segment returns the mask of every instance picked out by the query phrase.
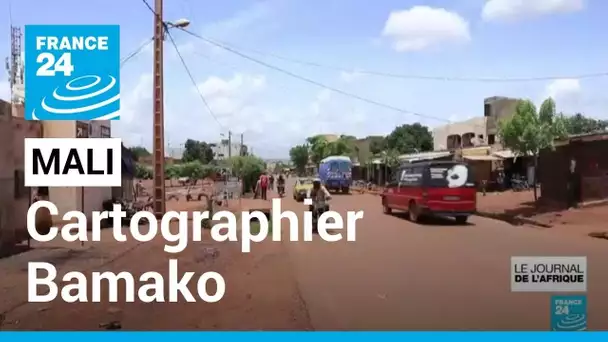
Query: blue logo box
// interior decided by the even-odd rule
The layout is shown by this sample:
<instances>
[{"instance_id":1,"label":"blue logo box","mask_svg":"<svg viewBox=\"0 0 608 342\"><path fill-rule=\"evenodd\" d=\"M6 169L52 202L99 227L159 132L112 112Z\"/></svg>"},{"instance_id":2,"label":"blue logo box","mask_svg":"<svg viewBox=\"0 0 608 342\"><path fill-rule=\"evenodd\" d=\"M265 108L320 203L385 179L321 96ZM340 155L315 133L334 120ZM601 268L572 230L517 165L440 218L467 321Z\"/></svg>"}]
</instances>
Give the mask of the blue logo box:
<instances>
[{"instance_id":1,"label":"blue logo box","mask_svg":"<svg viewBox=\"0 0 608 342\"><path fill-rule=\"evenodd\" d=\"M560 295L551 297L551 330L556 331L583 331L587 330L587 300L585 295Z\"/></svg>"},{"instance_id":2,"label":"blue logo box","mask_svg":"<svg viewBox=\"0 0 608 342\"><path fill-rule=\"evenodd\" d=\"M26 120L118 120L120 113L120 30L119 25L25 25L25 36L25 116Z\"/></svg>"}]
</instances>

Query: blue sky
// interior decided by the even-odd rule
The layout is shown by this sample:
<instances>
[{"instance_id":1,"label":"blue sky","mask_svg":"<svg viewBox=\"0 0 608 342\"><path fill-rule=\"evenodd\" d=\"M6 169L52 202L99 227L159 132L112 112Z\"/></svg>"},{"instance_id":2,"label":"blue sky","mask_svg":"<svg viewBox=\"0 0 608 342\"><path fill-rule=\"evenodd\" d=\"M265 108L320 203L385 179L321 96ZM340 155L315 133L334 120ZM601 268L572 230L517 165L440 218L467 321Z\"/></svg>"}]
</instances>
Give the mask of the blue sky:
<instances>
[{"instance_id":1,"label":"blue sky","mask_svg":"<svg viewBox=\"0 0 608 342\"><path fill-rule=\"evenodd\" d=\"M574 75L608 71L608 44L603 43L608 27L604 14L608 12L608 1L596 0L415 0L386 0L380 1L352 0L275 0L261 1L239 0L165 0L166 20L188 18L191 22L190 30L209 38L227 42L254 57L310 79L389 105L443 120L424 118L368 104L290 77L213 47L178 30L173 35L198 84L222 125L214 120L202 103L170 44L165 44L165 92L166 140L172 149L190 138L216 142L229 128L236 135L243 133L245 142L253 147L256 154L275 158L286 157L290 147L317 133L339 133L360 136L388 133L397 125L419 121L431 127L483 114L483 97L498 95L529 98L537 102L550 95L555 97L559 109L568 113L579 111L589 115L608 119L608 78L546 80L531 82L466 82L388 78L361 74L357 70L445 77L512 78ZM140 0L19 0L12 3L13 24L121 24L121 55L126 56L152 35L153 17ZM148 48L126 64L122 71L122 120L113 124L113 132L131 145L151 146L151 82L152 50ZM272 57L268 53L345 69L350 72L301 65ZM0 44L7 56L9 47L8 17L4 16ZM6 97L8 91L4 78L0 83L0 97ZM7 8L7 0L3 0L2 8Z\"/></svg>"}]
</instances>

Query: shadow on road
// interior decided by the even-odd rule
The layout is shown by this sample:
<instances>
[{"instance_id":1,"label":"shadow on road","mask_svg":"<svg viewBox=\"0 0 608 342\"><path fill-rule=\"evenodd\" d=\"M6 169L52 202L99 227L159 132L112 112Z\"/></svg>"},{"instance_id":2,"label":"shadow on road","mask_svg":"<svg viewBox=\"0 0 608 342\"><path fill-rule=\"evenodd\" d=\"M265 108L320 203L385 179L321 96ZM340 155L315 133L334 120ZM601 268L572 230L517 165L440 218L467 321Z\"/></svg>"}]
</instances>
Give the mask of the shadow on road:
<instances>
[{"instance_id":1,"label":"shadow on road","mask_svg":"<svg viewBox=\"0 0 608 342\"><path fill-rule=\"evenodd\" d=\"M24 253L32 249L32 248L27 245L27 244L19 244L14 246L3 248L0 252L0 259L7 258L16 255Z\"/></svg>"},{"instance_id":2,"label":"shadow on road","mask_svg":"<svg viewBox=\"0 0 608 342\"><path fill-rule=\"evenodd\" d=\"M407 213L403 213L399 212L400 213L394 213L390 215L409 221L414 224L426 226L473 226L474 224L467 222L463 224L456 222L454 218L435 216L424 216L420 217L420 222L413 222L409 220L409 216Z\"/></svg>"}]
</instances>

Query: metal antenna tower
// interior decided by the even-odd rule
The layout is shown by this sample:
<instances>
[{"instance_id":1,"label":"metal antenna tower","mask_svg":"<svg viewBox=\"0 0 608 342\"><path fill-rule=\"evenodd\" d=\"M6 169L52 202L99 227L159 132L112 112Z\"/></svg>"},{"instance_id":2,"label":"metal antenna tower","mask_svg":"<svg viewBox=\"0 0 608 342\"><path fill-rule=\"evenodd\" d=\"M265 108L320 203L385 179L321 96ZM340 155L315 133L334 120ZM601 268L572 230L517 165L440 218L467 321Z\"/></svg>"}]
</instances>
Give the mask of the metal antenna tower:
<instances>
[{"instance_id":1,"label":"metal antenna tower","mask_svg":"<svg viewBox=\"0 0 608 342\"><path fill-rule=\"evenodd\" d=\"M6 67L9 77L9 84L11 91L11 102L16 103L21 103L23 99L15 93L15 87L24 85L22 54L21 56L22 46L22 36L21 27L11 26L11 48L10 59L6 58Z\"/></svg>"}]
</instances>

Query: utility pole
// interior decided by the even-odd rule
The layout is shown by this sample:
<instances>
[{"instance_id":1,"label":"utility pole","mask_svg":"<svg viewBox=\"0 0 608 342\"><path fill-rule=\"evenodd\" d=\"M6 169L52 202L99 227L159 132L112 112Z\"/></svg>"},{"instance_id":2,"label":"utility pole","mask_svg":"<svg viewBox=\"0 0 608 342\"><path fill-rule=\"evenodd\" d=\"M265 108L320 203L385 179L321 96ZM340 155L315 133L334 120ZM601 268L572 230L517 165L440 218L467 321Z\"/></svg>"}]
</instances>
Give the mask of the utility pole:
<instances>
[{"instance_id":1,"label":"utility pole","mask_svg":"<svg viewBox=\"0 0 608 342\"><path fill-rule=\"evenodd\" d=\"M228 133L228 155L230 159L232 156L232 133L230 130Z\"/></svg>"},{"instance_id":2,"label":"utility pole","mask_svg":"<svg viewBox=\"0 0 608 342\"><path fill-rule=\"evenodd\" d=\"M164 139L164 127L163 70L163 47L164 33L163 10L163 0L155 0L154 37L154 52L153 107L153 146L154 168L154 199L153 208L156 217L160 219L165 214L165 162Z\"/></svg>"},{"instance_id":3,"label":"utility pole","mask_svg":"<svg viewBox=\"0 0 608 342\"><path fill-rule=\"evenodd\" d=\"M239 156L243 156L243 145L244 147L243 140L243 133L241 133L240 136L240 143Z\"/></svg>"}]
</instances>

